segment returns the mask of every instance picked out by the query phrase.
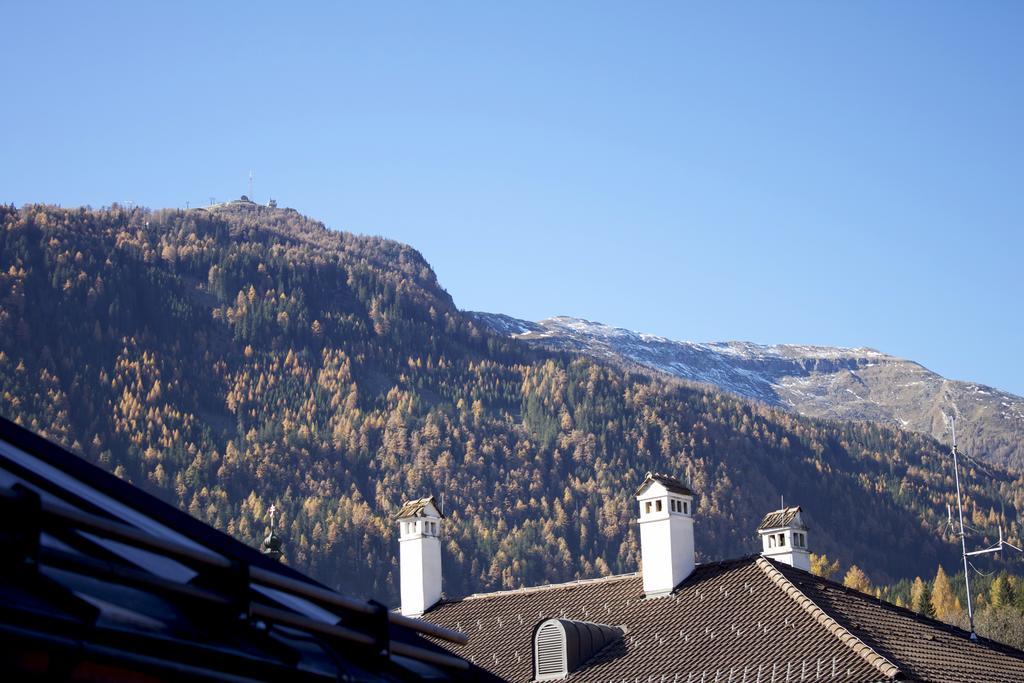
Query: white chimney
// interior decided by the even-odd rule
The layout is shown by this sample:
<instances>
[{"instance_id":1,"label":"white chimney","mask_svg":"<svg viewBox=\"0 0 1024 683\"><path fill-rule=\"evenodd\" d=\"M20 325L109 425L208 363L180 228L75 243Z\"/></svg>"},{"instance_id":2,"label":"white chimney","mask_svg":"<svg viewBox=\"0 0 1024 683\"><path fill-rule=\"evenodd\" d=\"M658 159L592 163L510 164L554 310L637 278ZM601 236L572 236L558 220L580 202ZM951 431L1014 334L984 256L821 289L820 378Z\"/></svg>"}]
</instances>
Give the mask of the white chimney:
<instances>
[{"instance_id":1,"label":"white chimney","mask_svg":"<svg viewBox=\"0 0 1024 683\"><path fill-rule=\"evenodd\" d=\"M807 528L802 519L801 508L797 507L787 507L768 513L757 528L763 545L762 556L781 562L805 571L810 571L810 563L807 539Z\"/></svg>"},{"instance_id":2,"label":"white chimney","mask_svg":"<svg viewBox=\"0 0 1024 683\"><path fill-rule=\"evenodd\" d=\"M682 482L666 475L648 473L635 494L640 506L639 524L640 528L642 572L645 597L656 597L669 594L694 571L695 563L693 524L693 492Z\"/></svg>"},{"instance_id":3,"label":"white chimney","mask_svg":"<svg viewBox=\"0 0 1024 683\"><path fill-rule=\"evenodd\" d=\"M399 524L400 538L400 569L401 613L406 616L420 616L440 600L442 577L440 535L442 515L436 506L433 496L405 503L395 517Z\"/></svg>"}]
</instances>

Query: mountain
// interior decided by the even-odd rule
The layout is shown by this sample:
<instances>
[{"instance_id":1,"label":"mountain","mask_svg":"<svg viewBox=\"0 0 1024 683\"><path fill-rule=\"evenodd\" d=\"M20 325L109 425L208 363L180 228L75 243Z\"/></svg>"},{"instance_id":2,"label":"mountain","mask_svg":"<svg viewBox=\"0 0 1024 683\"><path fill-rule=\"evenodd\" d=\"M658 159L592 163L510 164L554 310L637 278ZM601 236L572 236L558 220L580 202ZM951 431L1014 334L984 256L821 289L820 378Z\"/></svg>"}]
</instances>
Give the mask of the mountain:
<instances>
[{"instance_id":1,"label":"mountain","mask_svg":"<svg viewBox=\"0 0 1024 683\"><path fill-rule=\"evenodd\" d=\"M869 349L792 345L762 345L745 342L721 342L699 343L671 340L570 317L556 317L533 323L498 314L474 313L475 317L497 333L540 346L566 350L707 385L810 417L849 420L870 420L929 435L948 443L951 436L943 412L958 414L958 440L962 448L984 462L1024 471L1024 398L983 385L946 379L917 363Z\"/></svg>"},{"instance_id":2,"label":"mountain","mask_svg":"<svg viewBox=\"0 0 1024 683\"><path fill-rule=\"evenodd\" d=\"M67 446L83 457L254 546L267 534L267 507L276 504L287 561L335 588L394 601L397 593L397 533L391 517L403 500L431 493L445 497L445 591L450 595L637 570L636 488L648 470L686 477L698 493L696 531L698 560L729 558L757 551L756 524L783 494L806 509L812 549L864 569L875 583L934 573L938 562L954 568L958 546L944 523L953 488L944 447L928 437L871 423L815 420L718 390L595 361L584 354L539 347L496 333L458 308L417 250L392 241L333 230L292 210L235 202L210 209L164 210L0 206L0 414ZM966 513L979 543L996 538L999 526L1020 545L1024 480L994 467L965 470Z\"/></svg>"}]
</instances>

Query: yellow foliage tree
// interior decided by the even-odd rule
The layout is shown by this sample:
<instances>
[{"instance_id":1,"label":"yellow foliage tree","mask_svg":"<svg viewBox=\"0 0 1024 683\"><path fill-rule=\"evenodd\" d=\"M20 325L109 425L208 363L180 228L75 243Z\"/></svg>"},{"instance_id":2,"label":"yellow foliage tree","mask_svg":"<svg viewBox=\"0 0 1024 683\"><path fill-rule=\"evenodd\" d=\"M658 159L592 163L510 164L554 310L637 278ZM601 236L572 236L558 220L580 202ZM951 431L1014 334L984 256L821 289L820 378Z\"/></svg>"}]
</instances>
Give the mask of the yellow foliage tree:
<instances>
[{"instance_id":1,"label":"yellow foliage tree","mask_svg":"<svg viewBox=\"0 0 1024 683\"><path fill-rule=\"evenodd\" d=\"M838 560L830 561L827 554L818 555L814 553L810 553L810 570L812 574L826 579L830 579L839 572L840 568Z\"/></svg>"},{"instance_id":2,"label":"yellow foliage tree","mask_svg":"<svg viewBox=\"0 0 1024 683\"><path fill-rule=\"evenodd\" d=\"M1010 590L1009 584L1005 576L1001 575L996 578L991 587L990 592L991 597L990 604L994 607L1003 607L1012 604L1012 594Z\"/></svg>"},{"instance_id":3,"label":"yellow foliage tree","mask_svg":"<svg viewBox=\"0 0 1024 683\"><path fill-rule=\"evenodd\" d=\"M865 573L856 565L851 565L843 580L843 585L849 588L865 593L872 593L873 591L870 581Z\"/></svg>"},{"instance_id":4,"label":"yellow foliage tree","mask_svg":"<svg viewBox=\"0 0 1024 683\"><path fill-rule=\"evenodd\" d=\"M927 590L924 582L918 575L914 580L911 586L910 597L910 609L915 612L924 614L927 598Z\"/></svg>"},{"instance_id":5,"label":"yellow foliage tree","mask_svg":"<svg viewBox=\"0 0 1024 683\"><path fill-rule=\"evenodd\" d=\"M958 619L962 612L961 604L954 592L950 580L940 564L932 588L931 602L937 619L951 624Z\"/></svg>"}]
</instances>

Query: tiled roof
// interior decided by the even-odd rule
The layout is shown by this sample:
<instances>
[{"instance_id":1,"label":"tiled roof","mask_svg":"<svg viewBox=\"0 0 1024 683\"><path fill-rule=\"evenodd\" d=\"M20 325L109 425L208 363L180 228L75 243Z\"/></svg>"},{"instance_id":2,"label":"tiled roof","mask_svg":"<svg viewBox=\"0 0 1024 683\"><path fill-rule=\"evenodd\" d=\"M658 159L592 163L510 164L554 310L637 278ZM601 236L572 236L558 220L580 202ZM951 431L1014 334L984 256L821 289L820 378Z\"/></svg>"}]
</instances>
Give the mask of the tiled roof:
<instances>
[{"instance_id":1,"label":"tiled roof","mask_svg":"<svg viewBox=\"0 0 1024 683\"><path fill-rule=\"evenodd\" d=\"M984 639L972 642L967 632L940 622L922 617L915 613L785 565L775 564L781 574L788 578L809 600L834 617L874 651L897 664L901 672L910 680L956 682L1018 683L1024 680L1024 652Z\"/></svg>"},{"instance_id":2,"label":"tiled roof","mask_svg":"<svg viewBox=\"0 0 1024 683\"><path fill-rule=\"evenodd\" d=\"M399 510L394 516L395 519L418 516L422 516L422 513L428 504L434 506L440 512L434 497L430 496L419 499L405 502Z\"/></svg>"},{"instance_id":3,"label":"tiled roof","mask_svg":"<svg viewBox=\"0 0 1024 683\"><path fill-rule=\"evenodd\" d=\"M694 493L685 483L678 479L665 474L648 472L644 480L633 495L638 495L652 482L657 482L663 485L668 491L684 495L694 496Z\"/></svg>"},{"instance_id":4,"label":"tiled roof","mask_svg":"<svg viewBox=\"0 0 1024 683\"><path fill-rule=\"evenodd\" d=\"M886 679L899 678L900 671L893 663L877 652L814 603L770 561L762 557L756 560L757 564L765 573L786 595L792 599L830 633L842 641L876 669Z\"/></svg>"},{"instance_id":5,"label":"tiled roof","mask_svg":"<svg viewBox=\"0 0 1024 683\"><path fill-rule=\"evenodd\" d=\"M972 643L966 633L791 567L757 556L700 565L669 597L644 599L640 573L557 585L479 595L440 604L424 615L425 620L468 633L468 645L444 645L490 672L497 680L532 681L532 627L547 618L575 619L621 627L626 635L609 645L567 678L571 681L629 682L642 681L686 682L820 680L867 681L891 680L1024 682L1024 653L983 640Z\"/></svg>"},{"instance_id":6,"label":"tiled roof","mask_svg":"<svg viewBox=\"0 0 1024 683\"><path fill-rule=\"evenodd\" d=\"M788 507L768 513L765 516L758 527L758 531L786 527L792 525L797 516L802 511L798 505L797 507Z\"/></svg>"},{"instance_id":7,"label":"tiled roof","mask_svg":"<svg viewBox=\"0 0 1024 683\"><path fill-rule=\"evenodd\" d=\"M676 681L724 680L771 681L828 675L844 680L874 680L881 677L877 668L837 637L819 625L815 617L786 595L752 558L701 565L671 596L644 600L641 575L637 574L545 588L485 595L439 605L423 617L434 623L461 629L469 635L469 644L450 649L509 682L533 680L531 630L538 621L552 617L582 620L623 627L624 639L608 646L568 678L573 681Z\"/></svg>"}]
</instances>

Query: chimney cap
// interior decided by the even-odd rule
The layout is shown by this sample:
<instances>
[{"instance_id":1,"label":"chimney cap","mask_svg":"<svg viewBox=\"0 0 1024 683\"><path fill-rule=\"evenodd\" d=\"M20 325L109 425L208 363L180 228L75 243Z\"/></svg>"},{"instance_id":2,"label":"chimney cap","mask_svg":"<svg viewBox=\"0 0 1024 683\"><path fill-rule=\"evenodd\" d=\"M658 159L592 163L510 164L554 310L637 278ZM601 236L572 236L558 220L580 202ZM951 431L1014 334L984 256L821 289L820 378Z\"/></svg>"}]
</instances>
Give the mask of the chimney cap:
<instances>
[{"instance_id":1,"label":"chimney cap","mask_svg":"<svg viewBox=\"0 0 1024 683\"><path fill-rule=\"evenodd\" d=\"M405 502L392 519L397 520L412 517L417 517L434 516L427 514L428 507L434 511L438 517L444 518L437 504L434 495L422 498Z\"/></svg>"},{"instance_id":2,"label":"chimney cap","mask_svg":"<svg viewBox=\"0 0 1024 683\"><path fill-rule=\"evenodd\" d=\"M767 513L758 527L758 531L788 527L806 528L800 515L801 511L801 506L795 506L784 508Z\"/></svg>"},{"instance_id":3,"label":"chimney cap","mask_svg":"<svg viewBox=\"0 0 1024 683\"><path fill-rule=\"evenodd\" d=\"M662 485L670 492L683 495L694 496L694 492L684 483L680 480L665 474L647 472L646 477L633 495L638 496L646 490L650 484L656 482Z\"/></svg>"}]
</instances>

